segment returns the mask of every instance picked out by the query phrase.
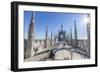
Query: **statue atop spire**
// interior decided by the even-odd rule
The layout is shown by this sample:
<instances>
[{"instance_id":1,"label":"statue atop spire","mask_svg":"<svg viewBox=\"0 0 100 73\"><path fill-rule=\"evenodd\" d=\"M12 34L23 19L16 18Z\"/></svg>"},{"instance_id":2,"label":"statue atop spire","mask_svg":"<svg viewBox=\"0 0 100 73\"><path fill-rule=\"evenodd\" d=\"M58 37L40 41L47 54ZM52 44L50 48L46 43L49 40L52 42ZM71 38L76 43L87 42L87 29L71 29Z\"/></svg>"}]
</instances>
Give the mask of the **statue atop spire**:
<instances>
[{"instance_id":1,"label":"statue atop spire","mask_svg":"<svg viewBox=\"0 0 100 73\"><path fill-rule=\"evenodd\" d=\"M63 31L63 25L61 23L61 31Z\"/></svg>"},{"instance_id":2,"label":"statue atop spire","mask_svg":"<svg viewBox=\"0 0 100 73\"><path fill-rule=\"evenodd\" d=\"M75 40L75 44L74 45L76 49L78 46L77 34L76 22L76 20L74 20L74 27L75 31L74 29Z\"/></svg>"},{"instance_id":3,"label":"statue atop spire","mask_svg":"<svg viewBox=\"0 0 100 73\"><path fill-rule=\"evenodd\" d=\"M48 38L48 25L46 25L46 29L45 36L44 44L44 48L47 48Z\"/></svg>"},{"instance_id":4,"label":"statue atop spire","mask_svg":"<svg viewBox=\"0 0 100 73\"><path fill-rule=\"evenodd\" d=\"M53 42L52 33L51 31L51 37L50 44L52 47Z\"/></svg>"},{"instance_id":5,"label":"statue atop spire","mask_svg":"<svg viewBox=\"0 0 100 73\"><path fill-rule=\"evenodd\" d=\"M31 23L34 23L35 12L32 12Z\"/></svg>"},{"instance_id":6,"label":"statue atop spire","mask_svg":"<svg viewBox=\"0 0 100 73\"><path fill-rule=\"evenodd\" d=\"M72 45L72 29L70 27L70 45Z\"/></svg>"}]
</instances>

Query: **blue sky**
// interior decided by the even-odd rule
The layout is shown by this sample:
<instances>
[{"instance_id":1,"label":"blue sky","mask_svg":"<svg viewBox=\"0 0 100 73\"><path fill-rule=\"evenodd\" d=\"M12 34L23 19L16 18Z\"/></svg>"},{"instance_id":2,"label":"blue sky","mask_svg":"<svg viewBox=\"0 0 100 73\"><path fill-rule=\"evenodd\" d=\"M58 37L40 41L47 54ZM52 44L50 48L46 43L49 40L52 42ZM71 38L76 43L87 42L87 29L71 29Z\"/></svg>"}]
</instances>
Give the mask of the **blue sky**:
<instances>
[{"instance_id":1,"label":"blue sky","mask_svg":"<svg viewBox=\"0 0 100 73\"><path fill-rule=\"evenodd\" d=\"M84 21L86 17L87 14L73 13L63 13L59 12L61 13L57 12L35 12L35 18L34 16L35 26L35 38L38 39L44 39L45 35L46 25L48 25L48 28L49 38L50 36L51 31L54 35L55 32L57 35L58 31L62 28L60 28L62 23L63 27L63 30L67 31L66 32L66 34L68 34L67 32L70 32L70 28L72 29L72 33L74 38L74 20L76 20L76 24L77 28L78 38L85 38L87 37L86 28L86 23ZM24 11L24 38L26 38L27 40L29 25L31 20L32 12L33 11Z\"/></svg>"}]
</instances>

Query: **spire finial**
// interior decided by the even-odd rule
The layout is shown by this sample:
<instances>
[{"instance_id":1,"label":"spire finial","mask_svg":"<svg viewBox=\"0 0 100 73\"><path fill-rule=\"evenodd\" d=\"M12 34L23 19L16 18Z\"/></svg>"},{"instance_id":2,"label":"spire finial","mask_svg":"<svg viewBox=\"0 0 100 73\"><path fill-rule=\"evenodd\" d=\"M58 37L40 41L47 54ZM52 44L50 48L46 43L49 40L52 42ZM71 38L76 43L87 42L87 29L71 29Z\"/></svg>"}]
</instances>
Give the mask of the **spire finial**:
<instances>
[{"instance_id":1,"label":"spire finial","mask_svg":"<svg viewBox=\"0 0 100 73\"><path fill-rule=\"evenodd\" d=\"M32 11L31 23L34 23L35 14L36 13Z\"/></svg>"},{"instance_id":2,"label":"spire finial","mask_svg":"<svg viewBox=\"0 0 100 73\"><path fill-rule=\"evenodd\" d=\"M63 29L63 25L61 23L61 32Z\"/></svg>"}]
</instances>

